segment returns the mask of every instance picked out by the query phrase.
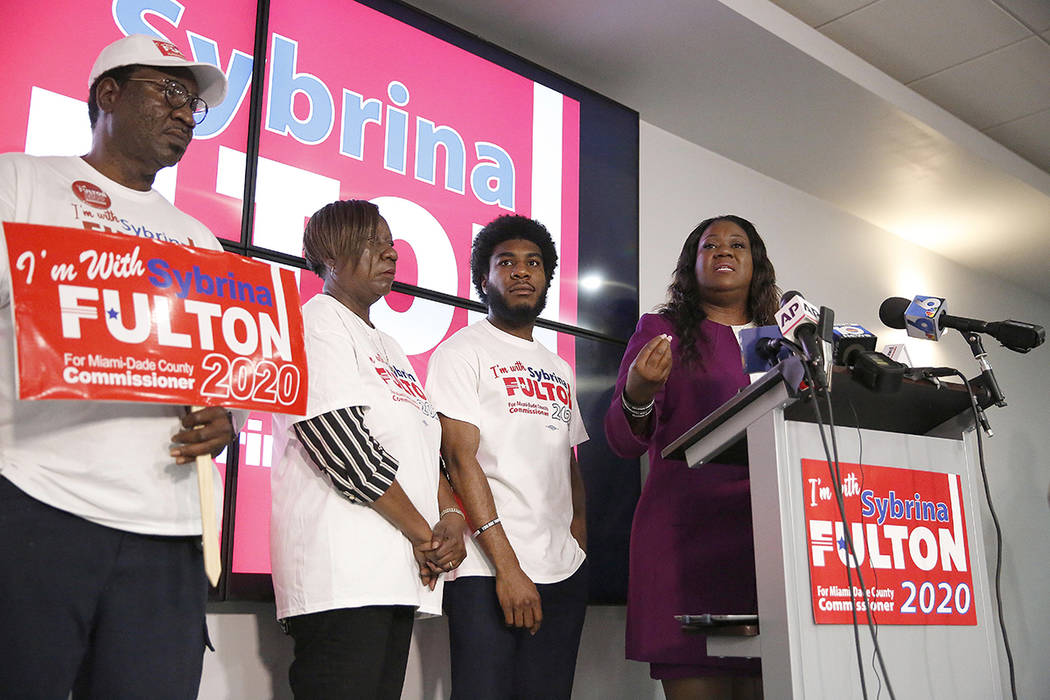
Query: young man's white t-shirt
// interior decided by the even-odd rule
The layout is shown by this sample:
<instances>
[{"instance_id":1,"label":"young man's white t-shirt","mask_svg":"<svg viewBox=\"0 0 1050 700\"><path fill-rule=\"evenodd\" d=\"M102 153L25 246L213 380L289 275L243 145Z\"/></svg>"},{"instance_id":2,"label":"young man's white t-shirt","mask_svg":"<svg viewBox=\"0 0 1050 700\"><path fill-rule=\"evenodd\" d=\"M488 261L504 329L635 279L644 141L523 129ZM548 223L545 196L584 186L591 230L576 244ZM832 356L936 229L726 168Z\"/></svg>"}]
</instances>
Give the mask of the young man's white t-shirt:
<instances>
[{"instance_id":1,"label":"young man's white t-shirt","mask_svg":"<svg viewBox=\"0 0 1050 700\"><path fill-rule=\"evenodd\" d=\"M352 503L338 492L310 457L294 432L293 423L339 409L365 406L364 423L371 434L399 464L396 480L425 520L432 525L438 521L440 423L400 345L390 336L370 326L338 300L320 293L303 306L309 385L307 413L304 417L277 415L273 417L276 462L272 470L271 560L278 619L319 611L375 605L412 605L421 613L441 614L442 580L432 592L421 584L411 544L402 532L367 505Z\"/></svg>"},{"instance_id":2,"label":"young man's white t-shirt","mask_svg":"<svg viewBox=\"0 0 1050 700\"><path fill-rule=\"evenodd\" d=\"M480 440L477 456L492 493L498 516L525 574L535 583L554 583L572 576L586 556L569 531L573 513L570 479L570 449L588 439L577 402L573 372L565 361L536 341L525 340L498 329L485 319L458 331L435 349L428 365L427 391L438 412L449 418L473 424L479 428ZM466 576L495 576L495 570L472 536L466 540L467 558L449 578ZM483 523L471 523L475 529Z\"/></svg>"},{"instance_id":3,"label":"young man's white t-shirt","mask_svg":"<svg viewBox=\"0 0 1050 700\"><path fill-rule=\"evenodd\" d=\"M200 535L201 525L198 489L193 465L176 465L169 453L170 439L179 429L184 407L165 404L63 400L19 401L15 386L16 362L7 249L0 237L0 473L33 498L96 523L129 532L162 535ZM0 154L0 220L121 233L181 245L220 250L220 244L204 225L176 208L157 192L132 190L104 176L78 157L37 157L20 154Z\"/></svg>"}]
</instances>

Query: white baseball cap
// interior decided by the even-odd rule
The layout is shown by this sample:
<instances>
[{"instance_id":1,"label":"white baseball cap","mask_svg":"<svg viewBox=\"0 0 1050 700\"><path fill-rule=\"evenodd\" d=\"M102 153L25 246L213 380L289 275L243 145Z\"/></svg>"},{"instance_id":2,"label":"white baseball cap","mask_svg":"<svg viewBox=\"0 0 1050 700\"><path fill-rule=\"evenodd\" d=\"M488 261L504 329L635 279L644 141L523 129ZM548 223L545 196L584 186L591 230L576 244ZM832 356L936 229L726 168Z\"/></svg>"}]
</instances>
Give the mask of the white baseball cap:
<instances>
[{"instance_id":1,"label":"white baseball cap","mask_svg":"<svg viewBox=\"0 0 1050 700\"><path fill-rule=\"evenodd\" d=\"M192 72L198 85L199 95L210 107L214 107L224 100L227 89L227 79L222 70L212 64L189 61L174 43L142 34L132 34L116 41L103 48L93 65L88 83L89 89L100 75L115 68L130 65L139 65L163 68L186 68Z\"/></svg>"}]
</instances>

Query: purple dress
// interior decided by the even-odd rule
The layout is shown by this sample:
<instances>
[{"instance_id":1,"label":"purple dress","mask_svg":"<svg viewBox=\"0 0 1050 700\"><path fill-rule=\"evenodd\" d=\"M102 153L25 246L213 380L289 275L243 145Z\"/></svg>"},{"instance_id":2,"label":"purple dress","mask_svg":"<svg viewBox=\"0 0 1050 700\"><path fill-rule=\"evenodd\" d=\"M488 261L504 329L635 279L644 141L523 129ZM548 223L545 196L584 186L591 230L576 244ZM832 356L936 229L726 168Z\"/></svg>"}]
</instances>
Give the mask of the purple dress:
<instances>
[{"instance_id":1,"label":"purple dress","mask_svg":"<svg viewBox=\"0 0 1050 700\"><path fill-rule=\"evenodd\" d=\"M697 345L701 355L695 366L683 366L678 339L669 320L660 314L642 315L623 358L613 399L605 420L606 435L613 450L623 457L636 457L648 451L651 468L635 511L631 533L626 638L626 658L652 663L655 678L718 675L753 675L759 673L759 660L707 657L703 635L683 633L673 615L687 613L755 613L757 608L748 469L744 466L712 464L690 470L684 461L662 459L661 450L747 385L739 346L732 328L705 319ZM666 386L655 396L654 429L649 439L640 439L631 432L620 402L630 364L647 341L662 333L670 333L673 364Z\"/></svg>"}]
</instances>

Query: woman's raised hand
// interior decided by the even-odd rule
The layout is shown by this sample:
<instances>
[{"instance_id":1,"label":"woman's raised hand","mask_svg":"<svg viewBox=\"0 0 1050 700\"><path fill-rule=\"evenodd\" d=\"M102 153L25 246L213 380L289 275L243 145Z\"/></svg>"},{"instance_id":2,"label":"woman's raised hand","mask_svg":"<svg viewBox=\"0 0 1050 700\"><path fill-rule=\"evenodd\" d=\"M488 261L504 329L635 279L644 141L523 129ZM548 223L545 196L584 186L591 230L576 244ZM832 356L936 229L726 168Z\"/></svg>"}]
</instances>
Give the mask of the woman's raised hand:
<instances>
[{"instance_id":1,"label":"woman's raised hand","mask_svg":"<svg viewBox=\"0 0 1050 700\"><path fill-rule=\"evenodd\" d=\"M672 366L672 357L670 343L671 335L661 334L651 339L640 351L630 366L624 391L627 400L630 404L641 406L649 404L667 380Z\"/></svg>"}]
</instances>

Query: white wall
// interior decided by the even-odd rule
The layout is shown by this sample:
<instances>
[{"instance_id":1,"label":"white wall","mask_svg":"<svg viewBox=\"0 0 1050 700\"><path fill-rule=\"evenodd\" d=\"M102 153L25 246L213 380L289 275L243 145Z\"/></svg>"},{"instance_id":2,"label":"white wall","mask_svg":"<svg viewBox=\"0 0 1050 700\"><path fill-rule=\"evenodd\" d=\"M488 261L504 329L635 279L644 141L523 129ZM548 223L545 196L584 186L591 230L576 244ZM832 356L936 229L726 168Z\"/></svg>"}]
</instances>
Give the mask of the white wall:
<instances>
[{"instance_id":1,"label":"white wall","mask_svg":"<svg viewBox=\"0 0 1050 700\"><path fill-rule=\"evenodd\" d=\"M885 297L927 293L948 297L952 314L988 319L1014 318L1044 325L1050 324L1050 301L940 258L811 197L643 122L641 126L640 205L640 306L644 311L661 302L684 237L702 218L732 212L754 221L765 240L783 288L796 288L813 301L833 307L840 322L856 321L876 333L882 342L904 342L904 332L886 329L878 322L877 307ZM1050 444L1050 350L1044 346L1023 357L987 342L990 358L1010 406L988 411L996 436L986 444L992 495L1003 526L1005 543L1002 584L1006 619L1017 669L1019 697L1044 698L1050 685L1050 635L1045 631L1050 615L1050 510L1047 502ZM272 605L214 606L208 622L219 651L206 657L201 699L290 698L286 678L292 647L273 621ZM658 685L649 679L647 665L623 660L624 612L620 607L589 608L579 658L574 697L642 700L663 698ZM443 619L417 622L403 697L411 700L447 697L448 685L446 628ZM967 346L958 335L949 334L939 343L907 341L914 364L956 366L972 377L977 372ZM995 552L990 520L985 512L986 549ZM989 240L988 255L995 255L995 240Z\"/></svg>"},{"instance_id":2,"label":"white wall","mask_svg":"<svg viewBox=\"0 0 1050 700\"><path fill-rule=\"evenodd\" d=\"M292 696L287 680L287 673L292 654L291 639L282 633L275 619L274 604L248 603L223 603L210 605L207 620L209 634L216 652L205 652L201 686L199 696L200 700L262 700L268 698L290 700Z\"/></svg>"}]
</instances>

